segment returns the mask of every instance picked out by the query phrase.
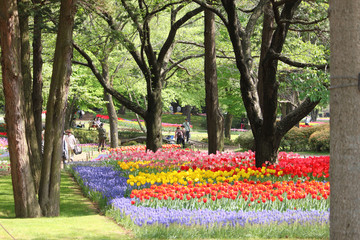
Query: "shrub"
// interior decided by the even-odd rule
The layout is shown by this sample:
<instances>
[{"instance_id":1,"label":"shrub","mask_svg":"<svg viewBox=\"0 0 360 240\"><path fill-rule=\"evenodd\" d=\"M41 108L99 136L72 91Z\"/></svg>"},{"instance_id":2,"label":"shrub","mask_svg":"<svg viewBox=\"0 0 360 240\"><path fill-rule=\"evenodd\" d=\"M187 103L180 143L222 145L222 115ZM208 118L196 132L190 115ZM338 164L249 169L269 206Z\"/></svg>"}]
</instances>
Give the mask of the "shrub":
<instances>
[{"instance_id":1,"label":"shrub","mask_svg":"<svg viewBox=\"0 0 360 240\"><path fill-rule=\"evenodd\" d=\"M98 132L93 130L81 129L72 129L73 131L74 136L78 139L80 143L97 143L98 139Z\"/></svg>"},{"instance_id":2,"label":"shrub","mask_svg":"<svg viewBox=\"0 0 360 240\"><path fill-rule=\"evenodd\" d=\"M309 138L309 143L311 150L319 152L320 151L329 151L330 149L330 129L328 123L326 127L325 125L324 127L319 129L319 131L314 132Z\"/></svg>"},{"instance_id":3,"label":"shrub","mask_svg":"<svg viewBox=\"0 0 360 240\"><path fill-rule=\"evenodd\" d=\"M246 132L241 132L238 137L235 141L235 143L241 145L239 146L245 150L255 150L255 145L254 138L251 130Z\"/></svg>"},{"instance_id":4,"label":"shrub","mask_svg":"<svg viewBox=\"0 0 360 240\"><path fill-rule=\"evenodd\" d=\"M232 139L224 138L224 145L227 145L234 146L238 144L234 142L236 141L234 141L230 140Z\"/></svg>"},{"instance_id":5,"label":"shrub","mask_svg":"<svg viewBox=\"0 0 360 240\"><path fill-rule=\"evenodd\" d=\"M133 138L134 138L142 136L146 136L146 134L142 132L136 131L120 131L118 132L118 136L120 139Z\"/></svg>"},{"instance_id":6,"label":"shrub","mask_svg":"<svg viewBox=\"0 0 360 240\"><path fill-rule=\"evenodd\" d=\"M135 141L128 141L130 142L126 142L121 145L123 146L127 146L137 145L141 144Z\"/></svg>"},{"instance_id":7,"label":"shrub","mask_svg":"<svg viewBox=\"0 0 360 240\"><path fill-rule=\"evenodd\" d=\"M309 143L310 136L316 132L322 131L325 129L329 129L329 124L323 124L316 126L312 127L302 128L294 127L290 130L286 134L283 138L280 144L280 150L287 151L306 151L313 150L314 147Z\"/></svg>"}]
</instances>

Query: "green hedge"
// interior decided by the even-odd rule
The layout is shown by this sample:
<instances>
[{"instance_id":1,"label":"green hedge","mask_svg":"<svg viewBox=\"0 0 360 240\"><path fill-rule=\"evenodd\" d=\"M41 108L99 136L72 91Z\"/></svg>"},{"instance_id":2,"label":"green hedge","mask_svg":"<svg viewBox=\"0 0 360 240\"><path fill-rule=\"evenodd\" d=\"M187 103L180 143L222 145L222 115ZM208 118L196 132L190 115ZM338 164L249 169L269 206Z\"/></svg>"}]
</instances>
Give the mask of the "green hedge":
<instances>
[{"instance_id":1,"label":"green hedge","mask_svg":"<svg viewBox=\"0 0 360 240\"><path fill-rule=\"evenodd\" d=\"M142 136L146 136L146 134L142 132L126 131L119 131L118 133L118 137L121 139L134 138Z\"/></svg>"},{"instance_id":2,"label":"green hedge","mask_svg":"<svg viewBox=\"0 0 360 240\"><path fill-rule=\"evenodd\" d=\"M284 151L290 151L294 152L305 151L313 151L328 152L330 149L330 129L329 124L323 124L312 127L300 128L296 127L292 128L283 138L280 144L279 150ZM254 150L255 146L253 136L251 131L246 132L241 132L235 142L239 144L242 149L246 150Z\"/></svg>"},{"instance_id":3,"label":"green hedge","mask_svg":"<svg viewBox=\"0 0 360 240\"><path fill-rule=\"evenodd\" d=\"M328 123L327 125L322 128L318 131L317 131L310 135L309 142L310 146L313 151L321 152L326 151L326 152L330 151L330 128Z\"/></svg>"},{"instance_id":4,"label":"green hedge","mask_svg":"<svg viewBox=\"0 0 360 240\"><path fill-rule=\"evenodd\" d=\"M78 129L72 129L74 136L78 139L80 143L97 143L98 141L98 131L94 130L89 130L85 128L81 129L82 128Z\"/></svg>"},{"instance_id":5,"label":"green hedge","mask_svg":"<svg viewBox=\"0 0 360 240\"><path fill-rule=\"evenodd\" d=\"M253 135L251 130L250 130L246 132L240 132L239 136L236 140L235 138L235 143L239 144L241 148L243 148L245 150L250 150L254 151L255 149L255 144Z\"/></svg>"}]
</instances>

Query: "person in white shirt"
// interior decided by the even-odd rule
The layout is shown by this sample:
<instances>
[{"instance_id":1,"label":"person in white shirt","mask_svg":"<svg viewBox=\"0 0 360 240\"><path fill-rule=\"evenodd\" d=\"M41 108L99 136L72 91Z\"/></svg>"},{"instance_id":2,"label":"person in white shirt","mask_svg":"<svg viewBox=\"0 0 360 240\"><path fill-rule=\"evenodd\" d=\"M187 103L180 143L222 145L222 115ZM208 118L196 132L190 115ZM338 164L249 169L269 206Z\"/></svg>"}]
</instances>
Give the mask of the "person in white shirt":
<instances>
[{"instance_id":1,"label":"person in white shirt","mask_svg":"<svg viewBox=\"0 0 360 240\"><path fill-rule=\"evenodd\" d=\"M74 149L76 145L76 139L74 135L72 133L70 129L69 129L65 131L66 135L65 140L67 144L68 148L68 153L69 151L68 157L70 161L73 161Z\"/></svg>"}]
</instances>

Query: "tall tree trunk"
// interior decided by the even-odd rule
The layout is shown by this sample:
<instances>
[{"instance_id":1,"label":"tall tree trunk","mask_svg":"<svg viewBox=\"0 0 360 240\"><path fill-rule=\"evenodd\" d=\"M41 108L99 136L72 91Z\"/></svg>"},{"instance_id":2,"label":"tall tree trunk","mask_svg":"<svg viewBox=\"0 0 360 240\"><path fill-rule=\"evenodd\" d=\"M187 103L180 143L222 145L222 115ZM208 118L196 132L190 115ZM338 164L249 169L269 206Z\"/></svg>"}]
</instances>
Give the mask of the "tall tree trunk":
<instances>
[{"instance_id":1,"label":"tall tree trunk","mask_svg":"<svg viewBox=\"0 0 360 240\"><path fill-rule=\"evenodd\" d=\"M118 110L118 113L122 115L124 115L126 110L126 107L123 105L122 104Z\"/></svg>"},{"instance_id":2,"label":"tall tree trunk","mask_svg":"<svg viewBox=\"0 0 360 240\"><path fill-rule=\"evenodd\" d=\"M186 105L183 109L183 115L185 115L187 120L190 122L191 120L191 107L190 105Z\"/></svg>"},{"instance_id":3,"label":"tall tree trunk","mask_svg":"<svg viewBox=\"0 0 360 240\"><path fill-rule=\"evenodd\" d=\"M205 11L205 29L204 33L205 49L205 79L206 101L207 124L208 138L208 152L209 154L213 153L214 154L218 151L223 151L224 145L224 129L223 131L224 120L219 110L218 97L217 75L216 66L215 36L215 16L213 12L207 9Z\"/></svg>"},{"instance_id":4,"label":"tall tree trunk","mask_svg":"<svg viewBox=\"0 0 360 240\"><path fill-rule=\"evenodd\" d=\"M0 30L2 61L2 79L5 98L5 116L7 127L12 179L15 207L15 211L16 217L37 217L41 216L41 211L36 196L34 180L31 172L27 141L25 127L25 115L23 81L21 70L21 46L17 0L0 0Z\"/></svg>"},{"instance_id":5,"label":"tall tree trunk","mask_svg":"<svg viewBox=\"0 0 360 240\"><path fill-rule=\"evenodd\" d=\"M233 115L229 113L227 113L225 119L225 138L230 139L231 139L231 128L233 119Z\"/></svg>"},{"instance_id":6,"label":"tall tree trunk","mask_svg":"<svg viewBox=\"0 0 360 240\"><path fill-rule=\"evenodd\" d=\"M317 121L319 110L317 109L313 109L315 110L311 111L310 115L311 117L311 121L313 122Z\"/></svg>"},{"instance_id":7,"label":"tall tree trunk","mask_svg":"<svg viewBox=\"0 0 360 240\"><path fill-rule=\"evenodd\" d=\"M62 139L64 127L64 119L70 81L72 52L72 32L74 21L74 16L76 12L76 0L62 0L60 10L60 18L57 37L53 68L47 111L45 135L45 140L44 159L42 167L42 172L39 195L39 201L44 216L58 216L60 211L60 167L62 155Z\"/></svg>"},{"instance_id":8,"label":"tall tree trunk","mask_svg":"<svg viewBox=\"0 0 360 240\"><path fill-rule=\"evenodd\" d=\"M66 106L67 104L65 115L64 129L68 129L71 128L72 125L75 117L75 114L78 110L77 106L78 102L78 98L75 94L71 96L73 97L69 97Z\"/></svg>"},{"instance_id":9,"label":"tall tree trunk","mask_svg":"<svg viewBox=\"0 0 360 240\"><path fill-rule=\"evenodd\" d=\"M255 137L255 149L256 167L261 167L265 164L267 165L275 163L277 161L278 151L280 144L281 138L271 133L269 135L265 135L266 133L264 130L259 137Z\"/></svg>"},{"instance_id":10,"label":"tall tree trunk","mask_svg":"<svg viewBox=\"0 0 360 240\"><path fill-rule=\"evenodd\" d=\"M330 205L330 240L355 240L360 239L360 185L357 183L360 178L360 153L359 149L360 143L360 113L359 109L360 103L360 92L358 88L358 80L360 60L360 49L359 42L360 30L359 26L360 10L360 2L356 1L330 0L330 28L331 50L331 75L330 108L331 114L330 123L331 127L330 132L330 182L331 186Z\"/></svg>"},{"instance_id":11,"label":"tall tree trunk","mask_svg":"<svg viewBox=\"0 0 360 240\"><path fill-rule=\"evenodd\" d=\"M110 128L110 148L114 148L118 147L119 143L118 136L118 119L113 101L112 96L104 90L104 100L107 101L106 105L109 118ZM105 82L111 86L111 88L113 84L110 80L108 74L109 70L107 57L105 57L102 61L101 63L102 67L102 76Z\"/></svg>"},{"instance_id":12,"label":"tall tree trunk","mask_svg":"<svg viewBox=\"0 0 360 240\"><path fill-rule=\"evenodd\" d=\"M19 6L19 19L21 39L21 69L23 78L24 86L25 107L26 133L27 141L29 150L29 154L30 164L34 180L35 188L37 194L39 186L40 181L41 169L41 157L42 159L41 149L36 137L36 130L35 128L33 111L31 95L32 93L32 83L30 61L30 54L29 31L29 23L28 25L29 14L27 9L30 9L30 0L18 0Z\"/></svg>"},{"instance_id":13,"label":"tall tree trunk","mask_svg":"<svg viewBox=\"0 0 360 240\"><path fill-rule=\"evenodd\" d=\"M161 88L162 87L153 89L151 93L148 93L148 108L146 116L144 120L145 120L147 130L146 134L147 134L146 148L155 152L156 151L160 148L162 147L162 109L161 92Z\"/></svg>"},{"instance_id":14,"label":"tall tree trunk","mask_svg":"<svg viewBox=\"0 0 360 240\"><path fill-rule=\"evenodd\" d=\"M34 21L33 42L33 89L32 93L33 111L38 145L41 146L42 142L42 127L43 129L42 122L42 106L43 102L42 93L43 84L42 75L42 67L43 63L42 56L42 31L41 33L43 19L40 6L41 0L33 0L35 3Z\"/></svg>"},{"instance_id":15,"label":"tall tree trunk","mask_svg":"<svg viewBox=\"0 0 360 240\"><path fill-rule=\"evenodd\" d=\"M136 119L140 128L143 133L146 133L146 130L143 125L141 121L140 120L139 115L136 113L135 112ZM129 97L130 101L133 101L133 98L131 93L129 91ZM137 104L140 106L140 104L138 100L136 99Z\"/></svg>"}]
</instances>

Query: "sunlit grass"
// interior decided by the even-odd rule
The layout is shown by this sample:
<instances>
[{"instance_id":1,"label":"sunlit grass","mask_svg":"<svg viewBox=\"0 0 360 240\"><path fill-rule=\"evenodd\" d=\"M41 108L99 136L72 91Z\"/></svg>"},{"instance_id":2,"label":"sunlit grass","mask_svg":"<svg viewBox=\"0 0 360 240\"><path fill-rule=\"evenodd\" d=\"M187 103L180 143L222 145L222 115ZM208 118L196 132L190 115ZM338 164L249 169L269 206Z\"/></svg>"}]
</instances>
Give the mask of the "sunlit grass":
<instances>
[{"instance_id":1,"label":"sunlit grass","mask_svg":"<svg viewBox=\"0 0 360 240\"><path fill-rule=\"evenodd\" d=\"M49 218L21 219L15 218L14 204L12 192L11 176L9 175L0 177L0 224L16 239L130 239L130 235L124 230L110 219L100 215L98 213L88 199L82 196L79 191L77 184L63 171L61 181L61 193L60 204L61 212L59 217ZM2 228L0 228L0 239L11 239L11 236Z\"/></svg>"}]
</instances>

